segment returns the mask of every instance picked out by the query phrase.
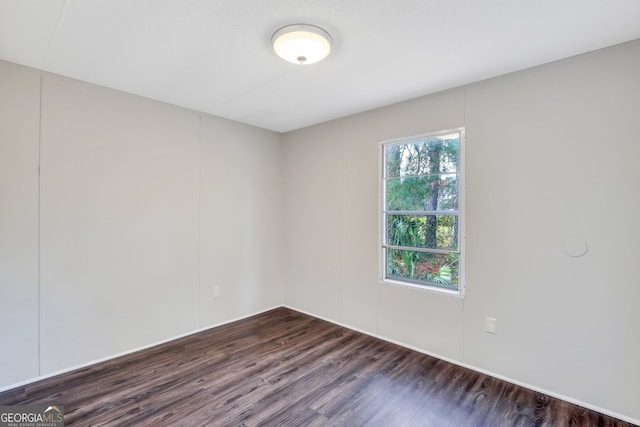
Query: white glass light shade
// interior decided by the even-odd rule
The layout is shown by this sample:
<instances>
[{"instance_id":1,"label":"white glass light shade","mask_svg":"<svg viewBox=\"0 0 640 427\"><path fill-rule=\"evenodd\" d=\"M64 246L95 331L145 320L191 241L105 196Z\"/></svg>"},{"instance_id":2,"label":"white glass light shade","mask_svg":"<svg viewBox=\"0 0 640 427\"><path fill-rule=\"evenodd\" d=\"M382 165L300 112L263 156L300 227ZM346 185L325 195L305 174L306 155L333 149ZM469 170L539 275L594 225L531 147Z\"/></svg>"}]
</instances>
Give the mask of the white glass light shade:
<instances>
[{"instance_id":1,"label":"white glass light shade","mask_svg":"<svg viewBox=\"0 0 640 427\"><path fill-rule=\"evenodd\" d=\"M319 61L323 59L330 53L332 40L329 34L324 30L316 26L303 24L297 24L284 27L276 31L272 37L272 42L274 50L278 56L289 62L297 64L311 64Z\"/></svg>"}]
</instances>

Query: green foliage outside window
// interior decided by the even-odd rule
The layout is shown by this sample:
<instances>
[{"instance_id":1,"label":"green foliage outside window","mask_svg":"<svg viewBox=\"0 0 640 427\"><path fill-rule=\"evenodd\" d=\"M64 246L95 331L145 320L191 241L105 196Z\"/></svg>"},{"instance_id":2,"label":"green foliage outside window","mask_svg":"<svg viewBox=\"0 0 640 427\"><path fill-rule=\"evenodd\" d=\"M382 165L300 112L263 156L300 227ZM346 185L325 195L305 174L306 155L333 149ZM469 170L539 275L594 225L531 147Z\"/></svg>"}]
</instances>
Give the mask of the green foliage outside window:
<instances>
[{"instance_id":1,"label":"green foliage outside window","mask_svg":"<svg viewBox=\"0 0 640 427\"><path fill-rule=\"evenodd\" d=\"M458 196L460 133L385 145L385 178L386 272L387 277L452 289L459 289L459 200Z\"/></svg>"}]
</instances>

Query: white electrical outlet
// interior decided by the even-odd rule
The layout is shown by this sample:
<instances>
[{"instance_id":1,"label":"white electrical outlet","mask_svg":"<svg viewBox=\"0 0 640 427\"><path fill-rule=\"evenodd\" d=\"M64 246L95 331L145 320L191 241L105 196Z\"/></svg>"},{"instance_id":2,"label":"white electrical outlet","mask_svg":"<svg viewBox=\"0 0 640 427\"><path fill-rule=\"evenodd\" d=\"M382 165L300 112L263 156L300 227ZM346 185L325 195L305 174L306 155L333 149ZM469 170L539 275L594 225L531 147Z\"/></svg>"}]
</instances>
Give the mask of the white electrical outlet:
<instances>
[{"instance_id":1,"label":"white electrical outlet","mask_svg":"<svg viewBox=\"0 0 640 427\"><path fill-rule=\"evenodd\" d=\"M485 328L486 332L494 334L498 333L497 332L497 322L496 318L488 317L486 317L485 322Z\"/></svg>"},{"instance_id":2,"label":"white electrical outlet","mask_svg":"<svg viewBox=\"0 0 640 427\"><path fill-rule=\"evenodd\" d=\"M214 286L216 287L213 287L213 298L219 298L220 296L220 288L218 286Z\"/></svg>"}]
</instances>

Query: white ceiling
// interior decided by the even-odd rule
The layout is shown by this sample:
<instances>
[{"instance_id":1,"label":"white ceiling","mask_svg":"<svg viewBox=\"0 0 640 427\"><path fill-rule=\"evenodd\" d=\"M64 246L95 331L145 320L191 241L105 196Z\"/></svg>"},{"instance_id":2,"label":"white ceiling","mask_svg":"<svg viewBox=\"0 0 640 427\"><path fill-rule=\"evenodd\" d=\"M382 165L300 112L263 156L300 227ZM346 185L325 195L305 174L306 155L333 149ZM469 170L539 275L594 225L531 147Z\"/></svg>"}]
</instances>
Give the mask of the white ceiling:
<instances>
[{"instance_id":1,"label":"white ceiling","mask_svg":"<svg viewBox=\"0 0 640 427\"><path fill-rule=\"evenodd\" d=\"M640 0L0 0L0 58L62 75L246 123L283 132L605 47L640 38ZM335 42L332 54L323 62L306 66L293 65L274 56L269 38L279 27L295 23L311 23L329 30Z\"/></svg>"}]
</instances>

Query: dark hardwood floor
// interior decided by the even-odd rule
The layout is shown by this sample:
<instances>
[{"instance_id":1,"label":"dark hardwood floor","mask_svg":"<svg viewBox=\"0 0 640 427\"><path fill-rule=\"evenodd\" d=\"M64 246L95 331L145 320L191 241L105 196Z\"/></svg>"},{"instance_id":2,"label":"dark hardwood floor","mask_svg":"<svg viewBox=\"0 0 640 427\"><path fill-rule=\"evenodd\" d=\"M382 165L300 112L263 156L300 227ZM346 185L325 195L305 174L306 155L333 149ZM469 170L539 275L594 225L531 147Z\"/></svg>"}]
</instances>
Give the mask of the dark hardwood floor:
<instances>
[{"instance_id":1,"label":"dark hardwood floor","mask_svg":"<svg viewBox=\"0 0 640 427\"><path fill-rule=\"evenodd\" d=\"M551 397L329 323L285 308L281 308L243 320L203 332L146 350L0 393L0 405L53 404L64 405L66 426L378 426L456 426L631 426L626 423Z\"/></svg>"}]
</instances>

